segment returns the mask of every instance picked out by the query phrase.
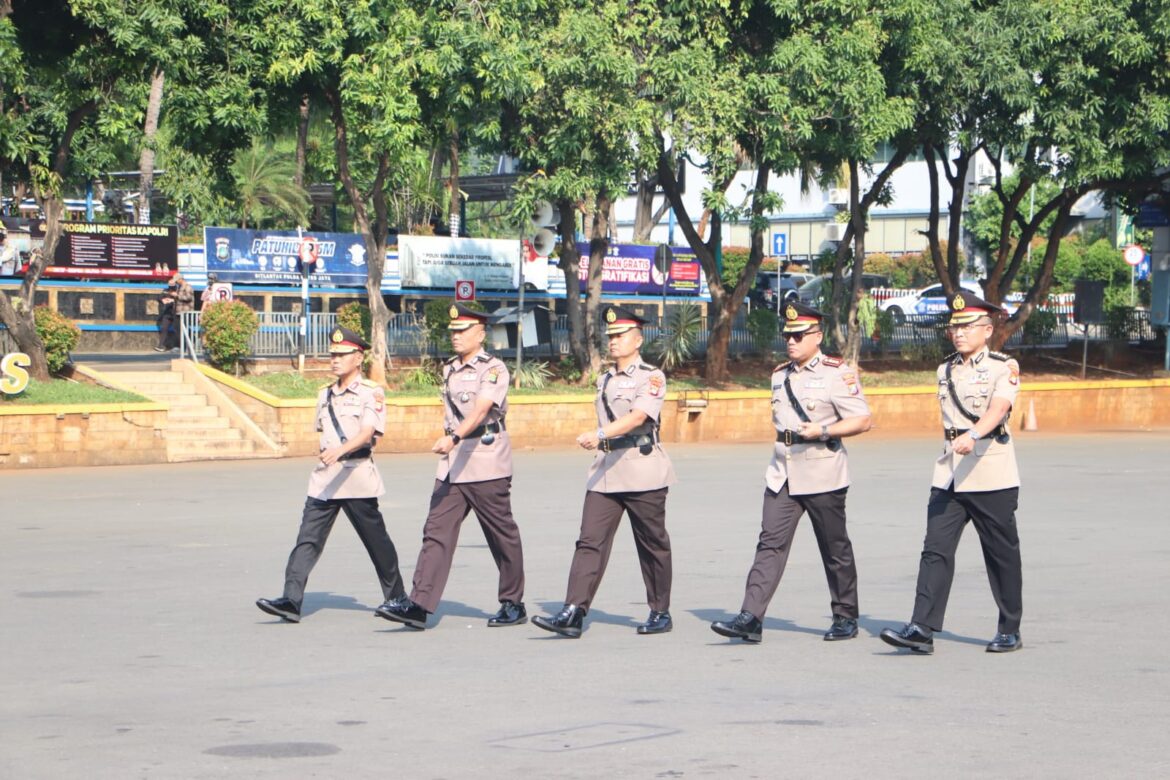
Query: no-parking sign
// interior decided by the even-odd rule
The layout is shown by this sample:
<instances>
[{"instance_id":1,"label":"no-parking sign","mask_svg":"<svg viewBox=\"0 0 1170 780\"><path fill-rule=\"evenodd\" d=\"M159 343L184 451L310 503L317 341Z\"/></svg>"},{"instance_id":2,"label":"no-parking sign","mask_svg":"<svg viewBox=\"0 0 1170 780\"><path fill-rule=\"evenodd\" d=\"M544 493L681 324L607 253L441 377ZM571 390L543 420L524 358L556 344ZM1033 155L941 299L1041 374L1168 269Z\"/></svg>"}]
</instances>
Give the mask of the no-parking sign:
<instances>
[{"instance_id":1,"label":"no-parking sign","mask_svg":"<svg viewBox=\"0 0 1170 780\"><path fill-rule=\"evenodd\" d=\"M1145 250L1140 245L1132 244L1124 248L1123 255L1125 262L1131 266L1137 266L1142 263L1145 256Z\"/></svg>"},{"instance_id":2,"label":"no-parking sign","mask_svg":"<svg viewBox=\"0 0 1170 780\"><path fill-rule=\"evenodd\" d=\"M455 286L455 299L458 301L475 301L475 282L472 280L457 280Z\"/></svg>"}]
</instances>

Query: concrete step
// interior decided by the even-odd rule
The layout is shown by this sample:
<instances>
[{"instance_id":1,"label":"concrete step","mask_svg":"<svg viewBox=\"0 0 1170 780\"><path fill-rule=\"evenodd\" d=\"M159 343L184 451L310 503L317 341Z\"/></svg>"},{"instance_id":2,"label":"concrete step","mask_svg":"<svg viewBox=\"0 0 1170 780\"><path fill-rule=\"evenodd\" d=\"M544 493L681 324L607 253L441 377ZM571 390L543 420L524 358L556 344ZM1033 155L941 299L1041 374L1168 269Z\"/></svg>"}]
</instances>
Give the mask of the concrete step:
<instances>
[{"instance_id":1,"label":"concrete step","mask_svg":"<svg viewBox=\"0 0 1170 780\"><path fill-rule=\"evenodd\" d=\"M168 423L180 420L200 420L204 421L215 418L219 418L219 411L216 407L209 405L198 406L186 405L180 405L176 406L171 406L168 412Z\"/></svg>"},{"instance_id":2,"label":"concrete step","mask_svg":"<svg viewBox=\"0 0 1170 780\"><path fill-rule=\"evenodd\" d=\"M173 412L167 417L167 431L225 429L231 427L229 418L216 415L217 410L212 406L190 409L192 411L209 412L200 416L175 416Z\"/></svg>"},{"instance_id":3,"label":"concrete step","mask_svg":"<svg viewBox=\"0 0 1170 780\"><path fill-rule=\"evenodd\" d=\"M204 395L190 394L188 395L175 395L157 398L159 401L168 405L172 408L181 408L202 407L207 405L207 400Z\"/></svg>"},{"instance_id":4,"label":"concrete step","mask_svg":"<svg viewBox=\"0 0 1170 780\"><path fill-rule=\"evenodd\" d=\"M125 371L111 372L113 378L123 384L134 385L142 383L155 384L163 383L170 384L181 384L183 379L181 372L169 371Z\"/></svg>"},{"instance_id":5,"label":"concrete step","mask_svg":"<svg viewBox=\"0 0 1170 780\"><path fill-rule=\"evenodd\" d=\"M136 392L161 401L173 396L182 395L192 395L195 391L195 386L190 384L169 382L165 383L155 382L143 382L130 385Z\"/></svg>"},{"instance_id":6,"label":"concrete step","mask_svg":"<svg viewBox=\"0 0 1170 780\"><path fill-rule=\"evenodd\" d=\"M228 427L229 428L202 428L198 429L184 428L174 429L168 428L166 435L168 442L196 443L218 441L242 441L243 437L240 430Z\"/></svg>"},{"instance_id":7,"label":"concrete step","mask_svg":"<svg viewBox=\"0 0 1170 780\"><path fill-rule=\"evenodd\" d=\"M277 457L277 455L258 450L250 440L218 440L198 442L168 442L168 460L172 462L242 458Z\"/></svg>"}]
</instances>

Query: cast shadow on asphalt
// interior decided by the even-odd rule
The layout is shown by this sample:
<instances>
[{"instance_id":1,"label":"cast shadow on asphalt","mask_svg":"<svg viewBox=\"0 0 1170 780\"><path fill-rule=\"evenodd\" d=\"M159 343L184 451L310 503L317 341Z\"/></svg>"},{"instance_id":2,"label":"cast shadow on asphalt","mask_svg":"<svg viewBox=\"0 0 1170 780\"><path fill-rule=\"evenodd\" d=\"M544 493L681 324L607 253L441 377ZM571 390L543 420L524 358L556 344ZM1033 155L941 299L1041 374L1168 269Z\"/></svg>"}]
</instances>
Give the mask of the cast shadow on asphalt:
<instances>
[{"instance_id":1,"label":"cast shadow on asphalt","mask_svg":"<svg viewBox=\"0 0 1170 780\"><path fill-rule=\"evenodd\" d=\"M826 625L822 628L806 627L784 619L766 616L763 621L764 631L778 631L822 636L828 628L830 620L826 617ZM869 634L869 638L878 638L884 628L901 628L903 622L871 618L863 614L858 617L858 625L860 630ZM700 620L707 623L721 620L730 621L735 617L735 613L729 613L723 610L713 609L693 609L687 611ZM984 645L988 640L954 634L945 630L935 633L936 638L965 644ZM736 640L713 641L709 644L729 644ZM899 650L891 648L891 654L897 654Z\"/></svg>"},{"instance_id":2,"label":"cast shadow on asphalt","mask_svg":"<svg viewBox=\"0 0 1170 780\"><path fill-rule=\"evenodd\" d=\"M583 625L583 634L588 633L591 622L620 626L628 628L635 628L642 622L629 616L615 614L591 608L588 612ZM539 607L542 611L538 613L530 612L530 617L540 614L547 616L552 616L558 613L563 607L563 603L554 601L544 601L539 603ZM531 641L544 641L562 639L558 634L550 633L528 637Z\"/></svg>"}]
</instances>

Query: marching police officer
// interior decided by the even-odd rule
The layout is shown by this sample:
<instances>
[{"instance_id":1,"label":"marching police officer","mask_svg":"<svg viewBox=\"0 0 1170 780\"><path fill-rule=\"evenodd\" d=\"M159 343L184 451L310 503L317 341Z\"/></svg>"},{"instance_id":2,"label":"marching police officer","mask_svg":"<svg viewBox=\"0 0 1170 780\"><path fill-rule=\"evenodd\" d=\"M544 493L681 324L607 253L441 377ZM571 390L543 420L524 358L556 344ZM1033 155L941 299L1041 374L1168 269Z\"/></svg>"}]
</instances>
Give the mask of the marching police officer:
<instances>
[{"instance_id":1,"label":"marching police officer","mask_svg":"<svg viewBox=\"0 0 1170 780\"><path fill-rule=\"evenodd\" d=\"M1018 361L987 348L995 317L1005 311L964 290L951 299L948 333L957 349L938 368L938 397L941 409L944 440L943 451L935 465L928 507L927 530L920 562L913 618L900 630L884 629L880 638L889 644L921 653L933 653L933 633L941 630L954 573L956 548L968 520L972 521L980 539L992 592L999 609L998 632L986 648L988 652L1011 652L1023 647L1019 632L1022 610L1022 574L1016 516L1020 480L1008 421L1019 387Z\"/></svg>"},{"instance_id":2,"label":"marching police officer","mask_svg":"<svg viewBox=\"0 0 1170 780\"><path fill-rule=\"evenodd\" d=\"M404 591L395 548L387 533L377 500L385 491L380 474L371 457L377 439L385 432L385 407L383 387L362 377L361 370L364 354L370 345L352 330L338 327L330 333L331 370L338 379L321 390L316 407L316 430L321 433L318 463L310 477L299 534L287 564L283 597L275 599L260 599L255 603L263 611L291 622L299 622L306 582L321 553L339 511L344 511L365 547L375 567L385 600L402 595Z\"/></svg>"},{"instance_id":3,"label":"marching police officer","mask_svg":"<svg viewBox=\"0 0 1170 780\"><path fill-rule=\"evenodd\" d=\"M675 482L673 467L659 441L660 414L667 391L664 372L643 362L640 354L643 320L622 307L608 306L604 313L610 355L617 363L599 377L596 403L599 429L578 435L577 445L598 452L588 474L580 534L572 561L565 604L553 618L538 616L533 621L539 628L577 639L607 564L622 513L629 515L650 609L648 620L637 627L638 634L661 634L673 629L669 612L672 577L671 545L665 525L665 503L669 486Z\"/></svg>"},{"instance_id":4,"label":"marching police officer","mask_svg":"<svg viewBox=\"0 0 1170 780\"><path fill-rule=\"evenodd\" d=\"M483 351L488 315L455 303L451 308L449 329L455 355L444 364L441 397L444 407L444 433L431 448L439 457L436 479L410 596L391 599L377 609L378 616L421 630L425 628L428 614L436 611L449 575L461 525L470 511L474 509L499 572L498 596L501 607L488 623L492 628L527 623L527 614L522 599L525 585L521 539L511 508L512 455L505 422L509 373L501 360Z\"/></svg>"},{"instance_id":5,"label":"marching police officer","mask_svg":"<svg viewBox=\"0 0 1170 780\"><path fill-rule=\"evenodd\" d=\"M772 376L772 419L777 432L773 456L765 474L762 527L740 614L731 621L717 621L710 626L717 634L754 643L761 641L763 617L783 574L798 521L807 510L820 551L830 591L833 620L823 639L832 641L855 638L858 631L857 575L851 542L846 529L845 497L850 483L846 451L840 439L868 431L871 425L870 412L855 371L840 359L821 354L823 313L809 306L794 301L786 307L783 331L790 360L776 367Z\"/></svg>"}]
</instances>

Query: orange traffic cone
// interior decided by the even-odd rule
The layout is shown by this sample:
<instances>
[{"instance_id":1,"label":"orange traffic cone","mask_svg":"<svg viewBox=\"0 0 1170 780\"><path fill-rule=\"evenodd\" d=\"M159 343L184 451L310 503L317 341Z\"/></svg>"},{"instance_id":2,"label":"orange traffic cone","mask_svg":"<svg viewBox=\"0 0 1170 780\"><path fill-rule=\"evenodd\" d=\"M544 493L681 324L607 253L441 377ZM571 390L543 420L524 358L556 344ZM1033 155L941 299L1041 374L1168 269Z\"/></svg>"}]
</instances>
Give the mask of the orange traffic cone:
<instances>
[{"instance_id":1,"label":"orange traffic cone","mask_svg":"<svg viewBox=\"0 0 1170 780\"><path fill-rule=\"evenodd\" d=\"M1034 400L1029 399L1029 405L1024 420L1024 425L1023 430L1030 432L1038 431L1038 428L1034 404Z\"/></svg>"}]
</instances>

